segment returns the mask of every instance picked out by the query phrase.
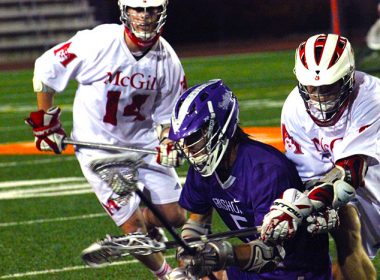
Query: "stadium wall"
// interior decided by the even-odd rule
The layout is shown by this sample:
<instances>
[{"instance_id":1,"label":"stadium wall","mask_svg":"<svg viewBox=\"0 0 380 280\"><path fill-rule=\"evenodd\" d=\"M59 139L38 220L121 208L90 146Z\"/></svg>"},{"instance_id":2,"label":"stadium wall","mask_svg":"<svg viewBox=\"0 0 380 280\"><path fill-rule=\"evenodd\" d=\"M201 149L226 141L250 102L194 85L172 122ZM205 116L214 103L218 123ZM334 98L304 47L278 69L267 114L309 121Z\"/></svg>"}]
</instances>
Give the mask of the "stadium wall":
<instances>
[{"instance_id":1,"label":"stadium wall","mask_svg":"<svg viewBox=\"0 0 380 280\"><path fill-rule=\"evenodd\" d=\"M171 43L176 44L207 42L216 42L232 40L249 40L266 37L272 37L285 38L294 34L312 34L320 32L332 32L330 0L308 0L304 1L294 0L241 0L237 1L223 0L194 0L190 1L176 0L170 0L168 22L165 28L165 36ZM364 36L371 24L377 19L377 0L337 0L340 8L341 30L342 35L351 37ZM103 22L119 22L119 11L116 0L89 0L97 10L96 15L97 19Z\"/></svg>"}]
</instances>

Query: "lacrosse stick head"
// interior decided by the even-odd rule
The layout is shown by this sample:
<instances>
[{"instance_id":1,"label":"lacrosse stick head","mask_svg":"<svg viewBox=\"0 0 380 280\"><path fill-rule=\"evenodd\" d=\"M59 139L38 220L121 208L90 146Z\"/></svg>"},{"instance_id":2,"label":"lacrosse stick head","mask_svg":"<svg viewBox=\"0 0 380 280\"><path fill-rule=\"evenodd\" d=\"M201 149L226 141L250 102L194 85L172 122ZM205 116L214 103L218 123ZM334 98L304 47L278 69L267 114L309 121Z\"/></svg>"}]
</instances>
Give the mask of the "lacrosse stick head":
<instances>
[{"instance_id":1,"label":"lacrosse stick head","mask_svg":"<svg viewBox=\"0 0 380 280\"><path fill-rule=\"evenodd\" d=\"M137 153L133 153L127 152L129 153L114 154L116 155L111 154L109 155L96 158L90 162L89 166L91 170L95 173L106 183L112 188L113 192L122 197L128 196L137 189L138 175L138 169L143 163L142 159L144 155Z\"/></svg>"},{"instance_id":2,"label":"lacrosse stick head","mask_svg":"<svg viewBox=\"0 0 380 280\"><path fill-rule=\"evenodd\" d=\"M155 253L164 251L166 247L165 243L156 241L157 240L152 239L145 234L138 232L116 237L108 235L102 240L94 243L82 251L81 258L86 264L92 267L97 267L119 260L124 257L130 255L149 255Z\"/></svg>"}]
</instances>

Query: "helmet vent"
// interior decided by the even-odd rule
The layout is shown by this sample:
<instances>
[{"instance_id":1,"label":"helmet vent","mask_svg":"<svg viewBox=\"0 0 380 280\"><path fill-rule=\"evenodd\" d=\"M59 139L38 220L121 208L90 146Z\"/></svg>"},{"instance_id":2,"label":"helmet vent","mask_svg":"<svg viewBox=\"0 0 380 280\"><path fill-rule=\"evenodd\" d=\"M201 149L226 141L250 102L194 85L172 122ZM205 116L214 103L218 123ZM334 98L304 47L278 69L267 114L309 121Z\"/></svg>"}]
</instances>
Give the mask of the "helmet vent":
<instances>
[{"instance_id":1,"label":"helmet vent","mask_svg":"<svg viewBox=\"0 0 380 280\"><path fill-rule=\"evenodd\" d=\"M347 40L345 38L339 37L337 43L331 60L328 67L329 68L336 64L344 51L347 44Z\"/></svg>"},{"instance_id":2,"label":"helmet vent","mask_svg":"<svg viewBox=\"0 0 380 280\"><path fill-rule=\"evenodd\" d=\"M208 99L209 94L207 93L209 92L202 92L200 96L200 100L203 102Z\"/></svg>"},{"instance_id":3,"label":"helmet vent","mask_svg":"<svg viewBox=\"0 0 380 280\"><path fill-rule=\"evenodd\" d=\"M302 43L299 47L299 53L300 59L305 68L307 68L308 70L308 66L306 61L305 50L305 46L306 42Z\"/></svg>"},{"instance_id":4,"label":"helmet vent","mask_svg":"<svg viewBox=\"0 0 380 280\"><path fill-rule=\"evenodd\" d=\"M193 114L196 110L196 105L194 104L193 103L189 109L188 114L189 115Z\"/></svg>"},{"instance_id":5,"label":"helmet vent","mask_svg":"<svg viewBox=\"0 0 380 280\"><path fill-rule=\"evenodd\" d=\"M317 65L319 65L323 54L324 49L326 42L327 36L325 35L321 35L316 39L314 49L315 47L315 61Z\"/></svg>"}]
</instances>

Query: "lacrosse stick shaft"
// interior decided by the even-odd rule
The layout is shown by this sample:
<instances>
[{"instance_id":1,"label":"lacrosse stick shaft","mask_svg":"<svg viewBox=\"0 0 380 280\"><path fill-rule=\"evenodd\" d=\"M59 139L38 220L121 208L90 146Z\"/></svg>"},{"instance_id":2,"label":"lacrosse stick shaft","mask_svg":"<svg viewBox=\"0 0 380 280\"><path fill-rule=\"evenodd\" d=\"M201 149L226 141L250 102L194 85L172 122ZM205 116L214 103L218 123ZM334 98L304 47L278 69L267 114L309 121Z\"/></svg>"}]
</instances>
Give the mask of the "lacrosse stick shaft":
<instances>
[{"instance_id":1,"label":"lacrosse stick shaft","mask_svg":"<svg viewBox=\"0 0 380 280\"><path fill-rule=\"evenodd\" d=\"M148 200L141 190L137 188L134 192L140 197L143 202L152 212L173 237L176 243L177 244L184 248L187 252L191 254L194 253L194 248L191 248L181 237L162 214L158 210L151 202L152 201Z\"/></svg>"},{"instance_id":2,"label":"lacrosse stick shaft","mask_svg":"<svg viewBox=\"0 0 380 280\"><path fill-rule=\"evenodd\" d=\"M188 243L199 242L203 242L203 243L225 239L236 237L247 237L257 233L260 232L261 228L262 227L259 226L255 227L250 227L248 228L224 232L211 234L198 236L197 237L185 238L184 241ZM170 249L178 247L180 245L175 241L166 241L165 244L166 249Z\"/></svg>"},{"instance_id":3,"label":"lacrosse stick shaft","mask_svg":"<svg viewBox=\"0 0 380 280\"><path fill-rule=\"evenodd\" d=\"M126 147L109 144L102 143L98 143L79 141L68 138L63 139L63 144L68 145L75 145L79 147L83 147L93 149L97 149L113 151L120 151L135 152L149 154L157 154L157 151L149 149L138 148L132 147Z\"/></svg>"}]
</instances>

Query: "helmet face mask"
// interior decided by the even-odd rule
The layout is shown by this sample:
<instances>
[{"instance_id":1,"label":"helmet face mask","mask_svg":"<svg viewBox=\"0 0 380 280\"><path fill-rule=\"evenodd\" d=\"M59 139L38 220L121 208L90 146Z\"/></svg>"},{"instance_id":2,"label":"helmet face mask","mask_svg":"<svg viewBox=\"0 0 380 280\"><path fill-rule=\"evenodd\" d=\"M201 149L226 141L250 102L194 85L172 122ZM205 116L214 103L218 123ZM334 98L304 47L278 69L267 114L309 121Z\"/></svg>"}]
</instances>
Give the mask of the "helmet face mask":
<instances>
[{"instance_id":1,"label":"helmet face mask","mask_svg":"<svg viewBox=\"0 0 380 280\"><path fill-rule=\"evenodd\" d=\"M354 82L354 72L355 66L353 52L350 44L346 38L333 34L326 35L321 33L310 38L305 42L301 43L296 52L294 71L299 82L298 87L300 94L303 99L307 111L315 123L320 126L330 126L335 124L340 118L348 104L348 100L353 90Z\"/></svg>"},{"instance_id":2,"label":"helmet face mask","mask_svg":"<svg viewBox=\"0 0 380 280\"><path fill-rule=\"evenodd\" d=\"M221 80L212 80L207 83L193 87L185 92L177 102L172 115L172 123L169 134L169 138L177 142L177 146L193 167L197 171L203 176L211 176L220 162L236 129L238 121L238 108L237 101L230 90L225 86Z\"/></svg>"},{"instance_id":3,"label":"helmet face mask","mask_svg":"<svg viewBox=\"0 0 380 280\"><path fill-rule=\"evenodd\" d=\"M132 33L138 38L144 41L146 41L150 39L157 34L157 28L159 25L159 21L162 14L162 7L151 7L147 8L127 8L127 13L126 11L128 25Z\"/></svg>"},{"instance_id":4,"label":"helmet face mask","mask_svg":"<svg viewBox=\"0 0 380 280\"><path fill-rule=\"evenodd\" d=\"M140 47L149 47L153 45L161 34L167 17L167 8L168 0L154 0L150 1L138 0L119 0L118 4L121 12L120 20L125 25L126 33L132 40L135 43Z\"/></svg>"}]
</instances>

